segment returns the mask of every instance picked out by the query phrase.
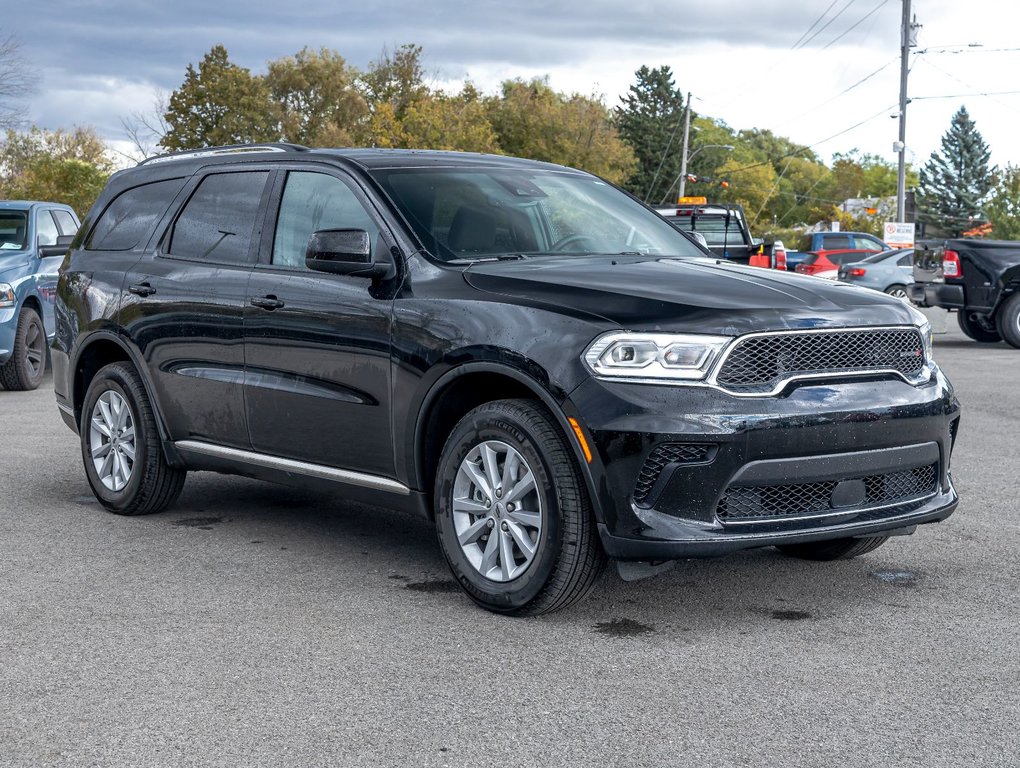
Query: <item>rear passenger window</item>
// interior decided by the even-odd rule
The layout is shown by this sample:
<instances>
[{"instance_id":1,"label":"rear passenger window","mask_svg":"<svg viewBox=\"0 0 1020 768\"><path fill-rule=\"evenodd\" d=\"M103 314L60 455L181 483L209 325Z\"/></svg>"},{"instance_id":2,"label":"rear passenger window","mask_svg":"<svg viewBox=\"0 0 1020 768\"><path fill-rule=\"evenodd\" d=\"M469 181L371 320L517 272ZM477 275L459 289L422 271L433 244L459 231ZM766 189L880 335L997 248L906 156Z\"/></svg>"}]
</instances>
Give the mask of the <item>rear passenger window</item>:
<instances>
[{"instance_id":1,"label":"rear passenger window","mask_svg":"<svg viewBox=\"0 0 1020 768\"><path fill-rule=\"evenodd\" d=\"M823 249L827 250L850 249L851 245L850 237L839 235L837 236L825 236L823 243Z\"/></svg>"},{"instance_id":2,"label":"rear passenger window","mask_svg":"<svg viewBox=\"0 0 1020 768\"><path fill-rule=\"evenodd\" d=\"M86 250L130 250L144 244L157 222L169 207L173 199L183 187L186 179L178 178L142 185L122 192L106 209L97 222L84 246Z\"/></svg>"},{"instance_id":3,"label":"rear passenger window","mask_svg":"<svg viewBox=\"0 0 1020 768\"><path fill-rule=\"evenodd\" d=\"M908 254L903 256L898 259L897 264L902 267L912 266L913 260L912 254Z\"/></svg>"},{"instance_id":4,"label":"rear passenger window","mask_svg":"<svg viewBox=\"0 0 1020 768\"><path fill-rule=\"evenodd\" d=\"M259 206L268 177L267 171L214 174L204 177L174 224L168 254L176 257L223 263L248 263L251 242L256 223Z\"/></svg>"},{"instance_id":5,"label":"rear passenger window","mask_svg":"<svg viewBox=\"0 0 1020 768\"><path fill-rule=\"evenodd\" d=\"M67 236L76 234L78 227L73 216L68 211L62 210L53 210L52 213L59 227L61 235Z\"/></svg>"}]
</instances>

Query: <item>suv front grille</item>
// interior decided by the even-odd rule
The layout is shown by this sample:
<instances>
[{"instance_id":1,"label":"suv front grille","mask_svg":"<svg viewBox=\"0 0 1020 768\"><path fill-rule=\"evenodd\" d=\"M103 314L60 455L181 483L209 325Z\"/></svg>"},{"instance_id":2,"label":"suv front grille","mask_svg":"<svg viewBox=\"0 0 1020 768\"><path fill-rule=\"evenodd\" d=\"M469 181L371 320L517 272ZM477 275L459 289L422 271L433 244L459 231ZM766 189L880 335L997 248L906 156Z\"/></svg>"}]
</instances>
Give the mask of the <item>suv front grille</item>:
<instances>
[{"instance_id":1,"label":"suv front grille","mask_svg":"<svg viewBox=\"0 0 1020 768\"><path fill-rule=\"evenodd\" d=\"M669 464L685 464L703 462L708 460L712 446L708 444L695 444L665 443L659 445L650 452L643 465L634 487L634 499L636 503L642 504L647 500L648 496L663 470Z\"/></svg>"},{"instance_id":2,"label":"suv front grille","mask_svg":"<svg viewBox=\"0 0 1020 768\"><path fill-rule=\"evenodd\" d=\"M717 516L724 521L764 520L829 513L843 510L833 506L833 494L839 484L846 480L829 480L813 483L767 486L730 486L718 505ZM865 491L863 501L855 507L862 509L919 499L935 493L938 474L936 463L923 467L880 475L845 479L863 481Z\"/></svg>"},{"instance_id":3,"label":"suv front grille","mask_svg":"<svg viewBox=\"0 0 1020 768\"><path fill-rule=\"evenodd\" d=\"M894 328L815 332L798 332L751 336L737 341L721 367L715 381L724 388L741 393L772 393L786 381L805 375L852 373L893 370L910 379L916 378L924 368L923 341L919 330L911 328Z\"/></svg>"}]
</instances>

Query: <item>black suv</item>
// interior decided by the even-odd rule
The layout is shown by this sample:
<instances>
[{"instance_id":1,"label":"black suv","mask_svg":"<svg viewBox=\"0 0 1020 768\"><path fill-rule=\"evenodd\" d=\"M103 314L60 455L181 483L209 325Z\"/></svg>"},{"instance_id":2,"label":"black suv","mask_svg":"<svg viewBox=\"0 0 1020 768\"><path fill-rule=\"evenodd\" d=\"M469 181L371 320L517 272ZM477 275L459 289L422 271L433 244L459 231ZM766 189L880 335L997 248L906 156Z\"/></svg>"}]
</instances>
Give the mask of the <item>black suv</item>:
<instances>
[{"instance_id":1,"label":"black suv","mask_svg":"<svg viewBox=\"0 0 1020 768\"><path fill-rule=\"evenodd\" d=\"M535 614L567 606L588 592L608 554L632 575L645 563L773 545L796 557L824 560L863 554L893 536L949 516L958 503L948 469L960 411L952 387L932 360L929 329L916 309L874 291L719 262L643 204L593 175L554 165L486 155L396 150L312 150L288 145L219 148L156 158L114 175L87 217L61 268L53 362L57 404L66 423L79 434L87 478L102 505L119 515L157 512L176 500L188 470L211 470L342 489L353 498L416 510L434 519L442 551L458 581L474 600L495 612Z\"/></svg>"}]
</instances>

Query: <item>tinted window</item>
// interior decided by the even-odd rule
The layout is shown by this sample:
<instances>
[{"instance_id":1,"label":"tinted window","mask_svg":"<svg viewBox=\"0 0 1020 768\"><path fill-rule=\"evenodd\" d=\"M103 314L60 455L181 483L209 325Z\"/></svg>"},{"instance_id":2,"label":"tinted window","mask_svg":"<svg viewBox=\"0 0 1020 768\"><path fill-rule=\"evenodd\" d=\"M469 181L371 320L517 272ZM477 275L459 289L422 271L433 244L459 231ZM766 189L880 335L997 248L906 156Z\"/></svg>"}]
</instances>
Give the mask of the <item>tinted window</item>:
<instances>
[{"instance_id":1,"label":"tinted window","mask_svg":"<svg viewBox=\"0 0 1020 768\"><path fill-rule=\"evenodd\" d=\"M59 233L56 224L49 210L38 210L36 220L36 233L38 242L40 246L55 245Z\"/></svg>"},{"instance_id":2,"label":"tinted window","mask_svg":"<svg viewBox=\"0 0 1020 768\"><path fill-rule=\"evenodd\" d=\"M897 261L897 265L901 267L911 267L913 262L913 258L911 254L900 257Z\"/></svg>"},{"instance_id":3,"label":"tinted window","mask_svg":"<svg viewBox=\"0 0 1020 768\"><path fill-rule=\"evenodd\" d=\"M681 215L669 220L680 229L686 231L695 231L701 233L709 245L745 245L741 223L734 217L730 217L728 224L725 216L687 215Z\"/></svg>"},{"instance_id":4,"label":"tinted window","mask_svg":"<svg viewBox=\"0 0 1020 768\"><path fill-rule=\"evenodd\" d=\"M26 211L0 210L0 251L13 250L21 250L25 248L27 237L27 215Z\"/></svg>"},{"instance_id":5,"label":"tinted window","mask_svg":"<svg viewBox=\"0 0 1020 768\"><path fill-rule=\"evenodd\" d=\"M249 260L249 251L259 206L268 175L266 171L215 174L205 177L193 194L175 223L168 251L172 255L186 258L229 263L243 263Z\"/></svg>"},{"instance_id":6,"label":"tinted window","mask_svg":"<svg viewBox=\"0 0 1020 768\"><path fill-rule=\"evenodd\" d=\"M303 268L305 261L305 251L311 234L315 231L329 229L361 229L369 232L373 251L378 239L379 229L350 187L339 179L325 174L309 172L291 172L288 176L280 208L274 240L272 264Z\"/></svg>"},{"instance_id":7,"label":"tinted window","mask_svg":"<svg viewBox=\"0 0 1020 768\"><path fill-rule=\"evenodd\" d=\"M849 252L851 253L826 254L827 259L834 264L839 265L858 262L860 261L860 253Z\"/></svg>"},{"instance_id":8,"label":"tinted window","mask_svg":"<svg viewBox=\"0 0 1020 768\"><path fill-rule=\"evenodd\" d=\"M848 249L852 247L850 237L846 235L833 235L823 237L823 250L840 249Z\"/></svg>"},{"instance_id":9,"label":"tinted window","mask_svg":"<svg viewBox=\"0 0 1020 768\"><path fill-rule=\"evenodd\" d=\"M73 235L77 233L78 226L74 218L68 211L62 210L53 210L52 213L58 225L62 235Z\"/></svg>"},{"instance_id":10,"label":"tinted window","mask_svg":"<svg viewBox=\"0 0 1020 768\"><path fill-rule=\"evenodd\" d=\"M93 229L85 245L86 250L127 250L144 245L156 223L165 213L173 199L185 183L185 179L171 179L139 186L122 192L105 210Z\"/></svg>"}]
</instances>

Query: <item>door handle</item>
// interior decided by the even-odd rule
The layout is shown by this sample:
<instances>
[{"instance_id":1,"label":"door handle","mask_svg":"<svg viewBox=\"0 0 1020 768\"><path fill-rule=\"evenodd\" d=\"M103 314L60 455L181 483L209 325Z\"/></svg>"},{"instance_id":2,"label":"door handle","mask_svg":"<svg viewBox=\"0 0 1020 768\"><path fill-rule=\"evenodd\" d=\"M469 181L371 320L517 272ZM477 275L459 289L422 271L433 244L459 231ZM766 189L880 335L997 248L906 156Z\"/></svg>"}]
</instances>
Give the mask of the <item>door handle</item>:
<instances>
[{"instance_id":1,"label":"door handle","mask_svg":"<svg viewBox=\"0 0 1020 768\"><path fill-rule=\"evenodd\" d=\"M143 283L133 284L129 286L128 290L133 294L143 297L149 296L156 293L156 289L147 282L141 282Z\"/></svg>"},{"instance_id":2,"label":"door handle","mask_svg":"<svg viewBox=\"0 0 1020 768\"><path fill-rule=\"evenodd\" d=\"M251 305L271 311L285 306L284 302L273 295L270 295L262 297L253 297L249 300Z\"/></svg>"}]
</instances>

